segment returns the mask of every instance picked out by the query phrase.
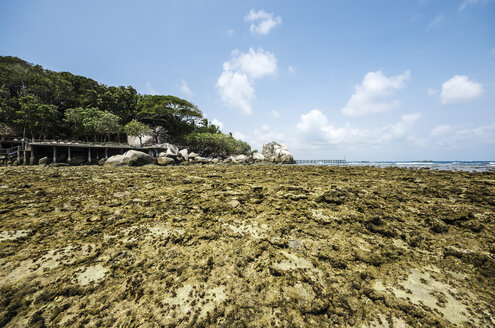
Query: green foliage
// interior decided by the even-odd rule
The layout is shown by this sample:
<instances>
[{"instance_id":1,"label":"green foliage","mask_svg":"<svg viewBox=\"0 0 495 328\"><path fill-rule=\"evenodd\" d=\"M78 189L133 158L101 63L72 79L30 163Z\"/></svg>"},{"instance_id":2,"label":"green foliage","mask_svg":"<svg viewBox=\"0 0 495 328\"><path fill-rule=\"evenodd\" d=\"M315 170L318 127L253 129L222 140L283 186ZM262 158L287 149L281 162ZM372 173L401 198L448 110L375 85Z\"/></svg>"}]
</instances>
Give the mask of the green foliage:
<instances>
[{"instance_id":1,"label":"green foliage","mask_svg":"<svg viewBox=\"0 0 495 328\"><path fill-rule=\"evenodd\" d=\"M110 135L119 133L121 129L120 120L118 116L107 111L101 111L96 108L91 107L89 108L77 107L79 108L70 108L65 111L65 122L67 122L74 133L76 137L84 137L87 139L91 138L106 137L110 138Z\"/></svg>"},{"instance_id":2,"label":"green foliage","mask_svg":"<svg viewBox=\"0 0 495 328\"><path fill-rule=\"evenodd\" d=\"M211 125L207 118L203 118L200 122L200 124L196 129L197 132L204 133L211 133L215 134L217 133L221 133L220 128L212 123Z\"/></svg>"},{"instance_id":3,"label":"green foliage","mask_svg":"<svg viewBox=\"0 0 495 328\"><path fill-rule=\"evenodd\" d=\"M207 153L211 154L224 156L234 154L249 154L251 148L246 142L234 139L232 136L221 133L205 133L195 132L186 136L185 139L189 144L199 147Z\"/></svg>"},{"instance_id":4,"label":"green foliage","mask_svg":"<svg viewBox=\"0 0 495 328\"><path fill-rule=\"evenodd\" d=\"M32 95L27 95L19 98L19 108L15 113L13 123L29 131L32 138L41 137L45 137L48 131L57 121L58 115L58 111L56 110L56 106L41 103L39 99Z\"/></svg>"},{"instance_id":5,"label":"green foliage","mask_svg":"<svg viewBox=\"0 0 495 328\"><path fill-rule=\"evenodd\" d=\"M147 134L152 132L151 128L147 125L136 120L132 120L124 126L123 130L127 135L132 136L138 136L141 144L142 144L142 137L146 135Z\"/></svg>"},{"instance_id":6,"label":"green foliage","mask_svg":"<svg viewBox=\"0 0 495 328\"><path fill-rule=\"evenodd\" d=\"M86 77L75 75L68 72L55 72L43 69L40 65L33 65L15 57L0 57L0 120L17 130L18 135L25 129L32 130L32 136L46 136L58 138L72 136L73 127L69 126L66 121L52 118L66 117L65 112L72 108L93 108L116 115L124 123L129 122L137 115L137 104L139 96L133 87L121 87L106 86ZM31 122L39 114L48 119L43 123L39 121ZM106 134L115 134L115 119L111 118L111 132ZM35 97L37 104L32 100L23 98L30 96ZM79 132L80 137L87 135L87 128L85 133ZM105 134L109 130L105 131L96 135ZM53 110L58 111L57 116ZM106 116L107 120L112 117ZM42 105L50 107L39 107ZM91 136L95 135L94 131Z\"/></svg>"},{"instance_id":7,"label":"green foliage","mask_svg":"<svg viewBox=\"0 0 495 328\"><path fill-rule=\"evenodd\" d=\"M109 137L113 134L119 134L122 128L120 124L120 117L110 112L106 111L99 111L98 119L95 123L95 127L97 131L101 134Z\"/></svg>"},{"instance_id":8,"label":"green foliage","mask_svg":"<svg viewBox=\"0 0 495 328\"><path fill-rule=\"evenodd\" d=\"M186 100L173 96L151 95L145 95L140 97L137 108L139 120L151 125L159 125L164 127L171 136L179 139L183 136L195 130L198 123L203 116L201 112L197 107Z\"/></svg>"},{"instance_id":9,"label":"green foliage","mask_svg":"<svg viewBox=\"0 0 495 328\"><path fill-rule=\"evenodd\" d=\"M107 86L89 78L66 72L56 72L44 69L38 65L34 65L16 57L0 56L0 121L18 134L29 132L32 138L61 138L74 137L95 140L105 138L119 137L124 124L124 133L141 137L150 131L149 127L164 126L172 142L180 143L184 142L200 147L206 147L208 152L221 154L246 153L250 148L248 144L221 133L219 127L210 123L196 106L187 100L169 95L139 95L132 86Z\"/></svg>"},{"instance_id":10,"label":"green foliage","mask_svg":"<svg viewBox=\"0 0 495 328\"><path fill-rule=\"evenodd\" d=\"M0 136L5 136L12 135L14 134L14 130L10 127L4 123L0 123Z\"/></svg>"}]
</instances>

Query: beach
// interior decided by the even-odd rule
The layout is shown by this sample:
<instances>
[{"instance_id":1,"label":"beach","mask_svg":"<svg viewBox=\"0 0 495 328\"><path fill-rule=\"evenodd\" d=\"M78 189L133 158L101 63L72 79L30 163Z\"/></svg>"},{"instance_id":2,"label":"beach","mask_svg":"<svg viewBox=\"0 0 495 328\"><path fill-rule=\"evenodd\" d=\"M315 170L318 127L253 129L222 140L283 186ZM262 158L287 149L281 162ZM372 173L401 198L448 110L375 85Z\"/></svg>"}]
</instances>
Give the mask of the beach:
<instances>
[{"instance_id":1,"label":"beach","mask_svg":"<svg viewBox=\"0 0 495 328\"><path fill-rule=\"evenodd\" d=\"M398 168L273 165L189 165L185 166L113 167L0 167L0 326L17 327L323 327L495 327L495 171L469 172Z\"/></svg>"}]
</instances>

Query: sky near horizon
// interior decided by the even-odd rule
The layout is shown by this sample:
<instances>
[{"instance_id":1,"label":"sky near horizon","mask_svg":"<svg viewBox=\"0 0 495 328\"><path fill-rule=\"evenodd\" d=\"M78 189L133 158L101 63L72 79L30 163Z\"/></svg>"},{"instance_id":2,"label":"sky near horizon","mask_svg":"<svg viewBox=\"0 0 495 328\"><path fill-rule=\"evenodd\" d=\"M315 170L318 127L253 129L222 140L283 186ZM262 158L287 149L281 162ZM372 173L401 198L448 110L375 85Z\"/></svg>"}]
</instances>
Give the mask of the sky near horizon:
<instances>
[{"instance_id":1,"label":"sky near horizon","mask_svg":"<svg viewBox=\"0 0 495 328\"><path fill-rule=\"evenodd\" d=\"M255 149L272 140L285 144L297 159L398 160L495 160L495 0L407 0L297 1L289 0L255 1L176 0L172 1L105 1L29 0L0 2L0 56L15 56L48 69L87 76L107 85L131 85L143 94L171 94L187 99L197 105L210 120L220 126L222 130L248 142Z\"/></svg>"}]
</instances>

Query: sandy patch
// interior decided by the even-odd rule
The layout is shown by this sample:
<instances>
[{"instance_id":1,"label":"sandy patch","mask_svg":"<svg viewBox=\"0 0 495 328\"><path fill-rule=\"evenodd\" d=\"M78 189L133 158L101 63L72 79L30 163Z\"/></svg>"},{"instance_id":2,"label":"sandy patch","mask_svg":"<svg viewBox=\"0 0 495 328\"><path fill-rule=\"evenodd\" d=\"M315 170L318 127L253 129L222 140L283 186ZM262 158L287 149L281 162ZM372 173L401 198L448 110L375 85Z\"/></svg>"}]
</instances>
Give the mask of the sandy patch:
<instances>
[{"instance_id":1,"label":"sandy patch","mask_svg":"<svg viewBox=\"0 0 495 328\"><path fill-rule=\"evenodd\" d=\"M187 284L175 290L175 295L171 297L166 297L163 302L168 305L172 310L168 315L172 317L189 317L189 319L194 316L201 318L205 317L208 313L212 313L219 304L227 298L225 291L223 286L220 286L209 288L204 285L193 284Z\"/></svg>"},{"instance_id":2,"label":"sandy patch","mask_svg":"<svg viewBox=\"0 0 495 328\"><path fill-rule=\"evenodd\" d=\"M88 267L81 273L77 275L77 279L79 284L83 286L90 284L92 282L96 282L102 280L109 271L108 269L103 267L103 266L99 264L97 265Z\"/></svg>"},{"instance_id":3,"label":"sandy patch","mask_svg":"<svg viewBox=\"0 0 495 328\"><path fill-rule=\"evenodd\" d=\"M445 320L455 324L460 324L474 318L470 315L467 307L459 301L460 297L455 295L458 293L456 289L449 285L435 280L430 274L424 273L417 269L413 269L406 280L399 282L399 288L391 286L386 286L380 281L375 282L374 288L379 291L385 291L392 292L396 297L406 299L415 305L426 306L438 313L442 314Z\"/></svg>"},{"instance_id":4,"label":"sandy patch","mask_svg":"<svg viewBox=\"0 0 495 328\"><path fill-rule=\"evenodd\" d=\"M5 241L10 241L15 240L19 238L27 236L30 231L31 230L19 230L15 231L0 231L0 242Z\"/></svg>"}]
</instances>

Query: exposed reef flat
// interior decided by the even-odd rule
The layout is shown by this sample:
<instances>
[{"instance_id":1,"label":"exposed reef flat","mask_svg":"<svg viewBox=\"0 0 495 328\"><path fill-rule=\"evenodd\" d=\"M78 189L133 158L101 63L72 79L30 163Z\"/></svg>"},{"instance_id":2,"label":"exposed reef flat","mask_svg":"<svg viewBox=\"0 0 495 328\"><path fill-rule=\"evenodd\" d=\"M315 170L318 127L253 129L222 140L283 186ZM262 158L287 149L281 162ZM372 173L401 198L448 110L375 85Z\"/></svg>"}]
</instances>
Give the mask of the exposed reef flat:
<instances>
[{"instance_id":1,"label":"exposed reef flat","mask_svg":"<svg viewBox=\"0 0 495 328\"><path fill-rule=\"evenodd\" d=\"M330 327L495 327L495 172L474 173L390 168L302 166L204 166L179 167L45 167L0 167L0 327L100 327L104 326L127 327Z\"/></svg>"}]
</instances>

